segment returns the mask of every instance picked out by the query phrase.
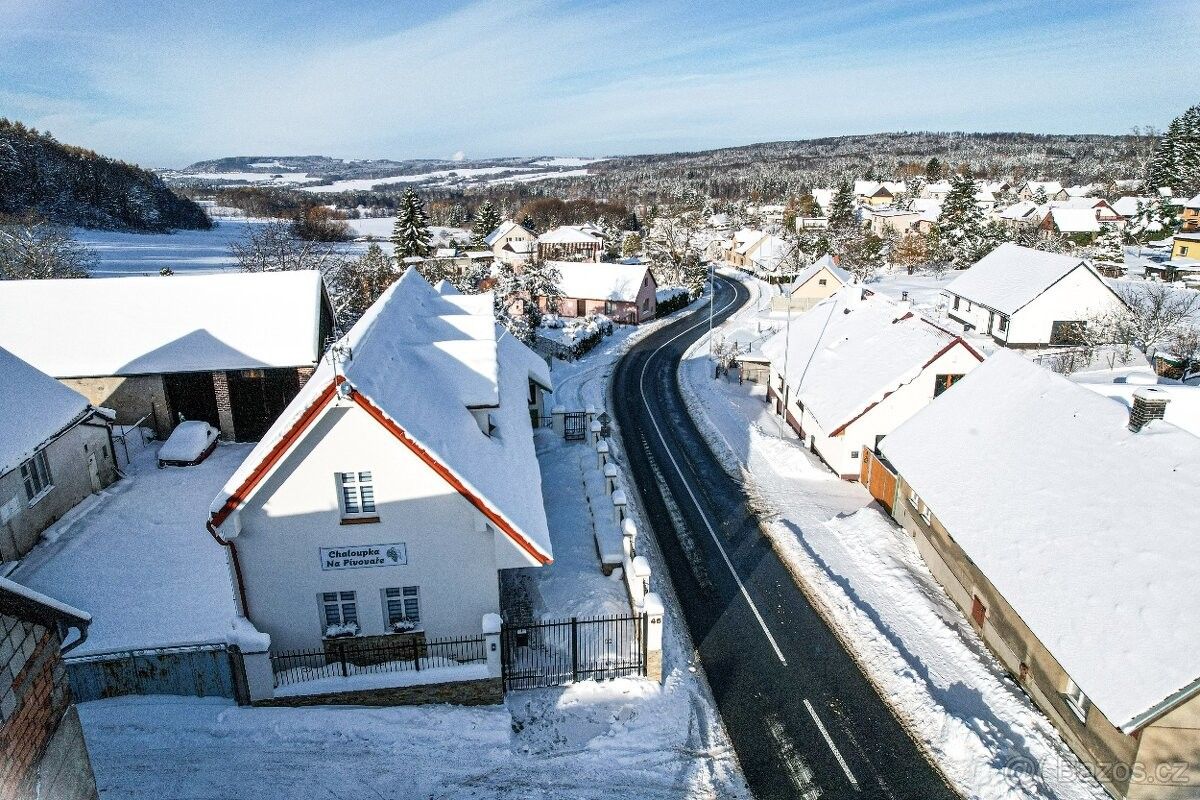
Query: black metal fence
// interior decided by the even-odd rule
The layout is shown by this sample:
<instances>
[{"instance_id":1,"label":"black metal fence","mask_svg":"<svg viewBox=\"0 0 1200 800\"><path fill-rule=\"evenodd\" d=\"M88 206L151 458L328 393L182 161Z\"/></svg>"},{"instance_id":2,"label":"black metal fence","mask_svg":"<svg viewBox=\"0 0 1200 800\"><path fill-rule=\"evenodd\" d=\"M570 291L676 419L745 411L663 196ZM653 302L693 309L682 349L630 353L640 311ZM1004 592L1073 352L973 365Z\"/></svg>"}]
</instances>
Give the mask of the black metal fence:
<instances>
[{"instance_id":1,"label":"black metal fence","mask_svg":"<svg viewBox=\"0 0 1200 800\"><path fill-rule=\"evenodd\" d=\"M585 412L569 412L564 414L564 436L567 441L580 441L586 438L588 432L587 416Z\"/></svg>"},{"instance_id":2,"label":"black metal fence","mask_svg":"<svg viewBox=\"0 0 1200 800\"><path fill-rule=\"evenodd\" d=\"M647 618L643 615L584 618L521 624L506 624L502 630L501 645L505 690L540 688L561 685L587 679L608 679L626 676L642 676L646 674L646 648Z\"/></svg>"},{"instance_id":3,"label":"black metal fence","mask_svg":"<svg viewBox=\"0 0 1200 800\"><path fill-rule=\"evenodd\" d=\"M274 653L270 656L276 687L331 677L349 677L354 675L425 670L486 662L486 645L484 636L461 638L427 639L422 636L397 636L388 640L348 638L327 640L321 650L296 650Z\"/></svg>"}]
</instances>

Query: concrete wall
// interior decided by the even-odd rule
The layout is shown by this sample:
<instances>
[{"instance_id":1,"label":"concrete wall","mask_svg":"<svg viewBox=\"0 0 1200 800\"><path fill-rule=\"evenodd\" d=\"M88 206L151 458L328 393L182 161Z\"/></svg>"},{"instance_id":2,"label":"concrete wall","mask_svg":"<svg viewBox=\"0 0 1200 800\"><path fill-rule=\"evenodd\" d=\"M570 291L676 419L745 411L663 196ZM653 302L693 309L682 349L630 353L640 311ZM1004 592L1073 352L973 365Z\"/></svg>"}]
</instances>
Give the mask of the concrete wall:
<instances>
[{"instance_id":1,"label":"concrete wall","mask_svg":"<svg viewBox=\"0 0 1200 800\"><path fill-rule=\"evenodd\" d=\"M247 594L248 616L258 629L271 635L273 651L320 648L324 626L317 594L323 592L356 590L361 634L385 634L382 588L420 586L421 626L429 637L478 636L481 616L499 611L498 567L519 565L506 539L500 544L474 508L423 462L354 404L333 406L309 430L303 440L262 485L241 512L242 533L236 540ZM408 565L322 571L318 548L405 542ZM375 523L342 525L336 472L371 470L380 520Z\"/></svg>"},{"instance_id":2,"label":"concrete wall","mask_svg":"<svg viewBox=\"0 0 1200 800\"><path fill-rule=\"evenodd\" d=\"M910 499L912 488L901 474L893 516L911 534L928 567L1000 662L1056 727L1071 748L1108 791L1118 797L1143 798L1195 798L1200 775L1194 766L1200 762L1200 703L1195 700L1146 729L1140 739L1124 734L1094 706L1090 708L1085 721L1080 721L1062 696L1068 681L1067 673L1011 606L955 542L937 518L935 509L928 509L929 521L923 519L924 501ZM1137 773L1157 776L1170 769L1168 762L1187 759L1190 784L1173 789L1144 780L1130 780ZM976 596L987 608L982 627L970 617Z\"/></svg>"},{"instance_id":3,"label":"concrete wall","mask_svg":"<svg viewBox=\"0 0 1200 800\"><path fill-rule=\"evenodd\" d=\"M94 488L88 458L95 457L100 488L109 485L118 478L107 429L80 424L73 427L45 448L53 487L30 505L19 467L0 477L0 506L11 503L17 512L5 522L0 522L0 561L10 561L23 557L34 545L43 531L93 492Z\"/></svg>"},{"instance_id":4,"label":"concrete wall","mask_svg":"<svg viewBox=\"0 0 1200 800\"><path fill-rule=\"evenodd\" d=\"M467 705L492 705L502 703L504 695L502 678L496 677L465 681L460 681L331 693L282 697L253 703L258 706L290 706L294 707L320 705L394 706L403 705L442 704Z\"/></svg>"},{"instance_id":5,"label":"concrete wall","mask_svg":"<svg viewBox=\"0 0 1200 800\"><path fill-rule=\"evenodd\" d=\"M117 424L125 425L134 423L143 416L149 415L148 423L154 428L160 437L167 436L174 426L163 380L160 375L142 375L126 377L61 378L60 382L83 394L92 405L115 410Z\"/></svg>"},{"instance_id":6,"label":"concrete wall","mask_svg":"<svg viewBox=\"0 0 1200 800\"><path fill-rule=\"evenodd\" d=\"M90 800L98 796L81 728L71 703L70 693L59 650L61 642L56 632L35 624L7 616L0 616L0 751L0 796L8 800L33 800L38 797L59 800Z\"/></svg>"}]
</instances>

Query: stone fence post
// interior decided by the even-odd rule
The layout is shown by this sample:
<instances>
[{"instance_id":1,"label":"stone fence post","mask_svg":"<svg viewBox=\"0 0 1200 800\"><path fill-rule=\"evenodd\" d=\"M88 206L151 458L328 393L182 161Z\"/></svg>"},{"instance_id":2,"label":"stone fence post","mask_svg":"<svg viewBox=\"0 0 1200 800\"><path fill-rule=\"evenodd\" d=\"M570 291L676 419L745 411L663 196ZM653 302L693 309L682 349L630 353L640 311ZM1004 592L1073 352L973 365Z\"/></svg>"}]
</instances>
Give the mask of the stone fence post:
<instances>
[{"instance_id":1,"label":"stone fence post","mask_svg":"<svg viewBox=\"0 0 1200 800\"><path fill-rule=\"evenodd\" d=\"M618 487L618 470L616 465L611 463L603 466L603 474L606 481L606 489L611 495Z\"/></svg>"},{"instance_id":2,"label":"stone fence post","mask_svg":"<svg viewBox=\"0 0 1200 800\"><path fill-rule=\"evenodd\" d=\"M593 420L590 424L591 439L593 444L598 444L601 440L601 436L602 426L600 422Z\"/></svg>"},{"instance_id":3,"label":"stone fence post","mask_svg":"<svg viewBox=\"0 0 1200 800\"><path fill-rule=\"evenodd\" d=\"M502 677L500 637L502 626L502 619L497 613L488 613L483 616L482 621L483 635L484 633L488 673L489 677L498 678Z\"/></svg>"},{"instance_id":4,"label":"stone fence post","mask_svg":"<svg viewBox=\"0 0 1200 800\"><path fill-rule=\"evenodd\" d=\"M621 526L625 518L625 511L627 503L627 498L625 492L621 489L616 489L611 496L614 513L614 521L617 526Z\"/></svg>"},{"instance_id":5,"label":"stone fence post","mask_svg":"<svg viewBox=\"0 0 1200 800\"><path fill-rule=\"evenodd\" d=\"M552 428L555 433L560 436L565 436L565 418L566 410L562 405L557 405L552 408L551 414L552 418Z\"/></svg>"},{"instance_id":6,"label":"stone fence post","mask_svg":"<svg viewBox=\"0 0 1200 800\"><path fill-rule=\"evenodd\" d=\"M610 450L609 445L607 441L602 440L596 444L597 458L598 461L597 468L602 470L608 462L608 457Z\"/></svg>"},{"instance_id":7,"label":"stone fence post","mask_svg":"<svg viewBox=\"0 0 1200 800\"><path fill-rule=\"evenodd\" d=\"M232 662L243 672L241 676L234 676L235 685L241 677L245 691L245 700L251 703L273 699L275 678L270 659L270 636L257 630L245 617L237 617L232 628L226 635L226 643L230 652L236 654Z\"/></svg>"},{"instance_id":8,"label":"stone fence post","mask_svg":"<svg viewBox=\"0 0 1200 800\"><path fill-rule=\"evenodd\" d=\"M636 526L632 518L626 518L623 523L622 528L624 546L624 550L630 559L634 558L637 555L636 550Z\"/></svg>"},{"instance_id":9,"label":"stone fence post","mask_svg":"<svg viewBox=\"0 0 1200 800\"><path fill-rule=\"evenodd\" d=\"M657 593L651 592L645 596L643 606L647 628L645 640L647 651L645 655L647 677L661 683L663 675L662 664L662 652L664 607L660 597Z\"/></svg>"}]
</instances>

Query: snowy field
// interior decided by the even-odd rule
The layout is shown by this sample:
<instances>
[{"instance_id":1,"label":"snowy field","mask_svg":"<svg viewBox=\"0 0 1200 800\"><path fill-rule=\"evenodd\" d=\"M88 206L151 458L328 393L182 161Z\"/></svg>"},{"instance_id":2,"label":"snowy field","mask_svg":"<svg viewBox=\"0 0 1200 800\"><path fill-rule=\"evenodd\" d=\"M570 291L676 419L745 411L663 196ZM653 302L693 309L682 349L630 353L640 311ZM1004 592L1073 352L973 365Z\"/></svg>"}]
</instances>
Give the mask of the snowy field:
<instances>
[{"instance_id":1,"label":"snowy field","mask_svg":"<svg viewBox=\"0 0 1200 800\"><path fill-rule=\"evenodd\" d=\"M251 449L251 445L220 445L200 466L156 469L157 442L135 455L125 477L81 504L46 531L38 545L24 558L12 579L94 615L87 640L71 655L78 656L114 650L225 641L236 609L224 551L204 529L211 500Z\"/></svg>"},{"instance_id":2,"label":"snowy field","mask_svg":"<svg viewBox=\"0 0 1200 800\"><path fill-rule=\"evenodd\" d=\"M703 338L681 365L681 380L691 391L693 417L732 472L745 479L764 510L765 528L775 547L853 652L869 677L964 796L981 800L1031 800L1037 798L1096 800L1106 797L1049 723L1005 673L926 568L910 538L880 510L860 484L840 481L799 443L791 429L769 411L762 386L712 379ZM714 335L744 343L755 340L780 321L762 315L764 285L748 279L754 300Z\"/></svg>"}]
</instances>

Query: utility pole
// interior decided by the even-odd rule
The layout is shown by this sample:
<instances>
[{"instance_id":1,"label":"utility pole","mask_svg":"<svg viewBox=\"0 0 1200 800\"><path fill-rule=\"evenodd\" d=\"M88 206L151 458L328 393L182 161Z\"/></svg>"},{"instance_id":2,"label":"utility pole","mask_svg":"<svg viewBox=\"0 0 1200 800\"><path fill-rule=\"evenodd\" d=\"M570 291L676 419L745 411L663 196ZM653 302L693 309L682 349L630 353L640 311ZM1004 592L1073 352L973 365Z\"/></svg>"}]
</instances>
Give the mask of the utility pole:
<instances>
[{"instance_id":1,"label":"utility pole","mask_svg":"<svg viewBox=\"0 0 1200 800\"><path fill-rule=\"evenodd\" d=\"M715 291L715 281L714 262L710 258L709 262L710 282L710 307L708 339L709 360L713 361L713 325L714 313Z\"/></svg>"}]
</instances>

